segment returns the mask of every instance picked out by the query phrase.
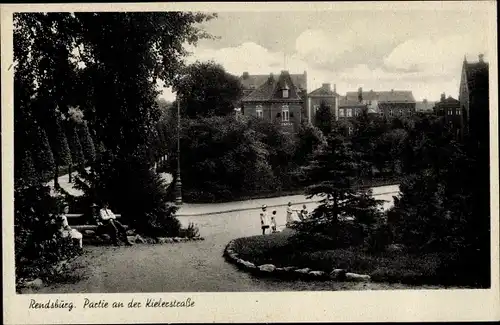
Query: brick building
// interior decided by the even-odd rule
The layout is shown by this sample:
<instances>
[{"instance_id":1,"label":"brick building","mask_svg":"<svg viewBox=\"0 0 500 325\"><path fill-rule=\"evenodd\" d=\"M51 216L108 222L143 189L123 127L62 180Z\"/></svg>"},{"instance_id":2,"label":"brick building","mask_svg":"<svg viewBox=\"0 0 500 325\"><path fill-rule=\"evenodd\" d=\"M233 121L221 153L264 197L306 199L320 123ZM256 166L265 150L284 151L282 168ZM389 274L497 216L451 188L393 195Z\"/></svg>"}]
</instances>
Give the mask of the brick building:
<instances>
[{"instance_id":1,"label":"brick building","mask_svg":"<svg viewBox=\"0 0 500 325\"><path fill-rule=\"evenodd\" d=\"M340 95L336 91L336 86L334 85L333 91L331 88L331 84L325 82L321 87L309 93L307 99L307 108L306 113L307 119L311 124L315 124L316 117L316 113L320 107L322 103L330 108L332 120L336 120L339 102Z\"/></svg>"},{"instance_id":2,"label":"brick building","mask_svg":"<svg viewBox=\"0 0 500 325\"><path fill-rule=\"evenodd\" d=\"M478 62L470 63L464 58L460 85L459 98L462 123L462 132L466 130L479 142L479 146L484 146L489 150L489 64L484 61L484 56L480 53Z\"/></svg>"},{"instance_id":3,"label":"brick building","mask_svg":"<svg viewBox=\"0 0 500 325\"><path fill-rule=\"evenodd\" d=\"M443 116L446 124L452 124L456 129L461 129L463 124L462 113L460 107L460 101L450 96L446 97L445 92L441 96L441 100L435 104L434 109L434 113L438 116Z\"/></svg>"},{"instance_id":4,"label":"brick building","mask_svg":"<svg viewBox=\"0 0 500 325\"><path fill-rule=\"evenodd\" d=\"M291 74L287 71L282 71L279 76L269 75L250 75L245 72L240 78L243 88L243 97L241 101L241 110L243 115L259 117L269 121L281 124L284 129L290 132L296 132L306 111L307 103L306 99L307 95L307 74Z\"/></svg>"},{"instance_id":5,"label":"brick building","mask_svg":"<svg viewBox=\"0 0 500 325\"><path fill-rule=\"evenodd\" d=\"M396 90L386 91L375 91L371 90L366 92L359 88L357 92L347 92L346 99L351 102L357 101L360 103L366 104L370 112L375 112L385 117L390 118L405 116L410 116L415 114L416 102L411 91L400 91Z\"/></svg>"}]
</instances>

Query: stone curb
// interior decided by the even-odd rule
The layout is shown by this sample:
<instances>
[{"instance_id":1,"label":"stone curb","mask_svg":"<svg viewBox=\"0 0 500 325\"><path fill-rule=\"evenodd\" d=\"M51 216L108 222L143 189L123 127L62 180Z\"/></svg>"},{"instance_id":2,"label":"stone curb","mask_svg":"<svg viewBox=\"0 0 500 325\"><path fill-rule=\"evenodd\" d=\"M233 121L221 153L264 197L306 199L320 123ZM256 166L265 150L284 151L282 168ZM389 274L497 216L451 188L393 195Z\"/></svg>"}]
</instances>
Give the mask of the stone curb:
<instances>
[{"instance_id":1,"label":"stone curb","mask_svg":"<svg viewBox=\"0 0 500 325\"><path fill-rule=\"evenodd\" d=\"M144 238L139 235L128 235L127 237L129 241L138 244L171 244L187 242L192 241L202 241L206 239L200 236L196 237L166 237L148 238ZM91 245L101 244L107 242L111 240L110 238L106 238L103 240L101 236L96 236L93 238L88 237L84 239L84 244Z\"/></svg>"},{"instance_id":2,"label":"stone curb","mask_svg":"<svg viewBox=\"0 0 500 325\"><path fill-rule=\"evenodd\" d=\"M273 276L282 278L310 280L318 280L327 281L331 280L340 281L369 282L371 281L370 275L351 273L343 269L334 269L329 274L323 271L313 270L309 268L300 268L292 266L282 267L277 267L272 264L257 265L249 261L246 261L240 258L238 254L234 249L234 240L231 240L226 246L224 250L223 257L229 262L246 271L259 276Z\"/></svg>"}]
</instances>

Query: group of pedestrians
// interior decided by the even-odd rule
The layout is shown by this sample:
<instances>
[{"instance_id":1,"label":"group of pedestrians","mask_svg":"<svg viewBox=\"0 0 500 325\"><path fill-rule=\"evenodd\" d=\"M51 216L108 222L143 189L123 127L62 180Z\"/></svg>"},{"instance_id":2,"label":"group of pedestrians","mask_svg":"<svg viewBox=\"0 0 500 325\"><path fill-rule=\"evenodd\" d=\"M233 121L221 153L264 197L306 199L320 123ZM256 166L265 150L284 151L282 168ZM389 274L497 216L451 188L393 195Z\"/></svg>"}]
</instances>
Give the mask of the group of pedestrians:
<instances>
[{"instance_id":1,"label":"group of pedestrians","mask_svg":"<svg viewBox=\"0 0 500 325\"><path fill-rule=\"evenodd\" d=\"M262 232L262 236L266 234L266 231L270 229L271 233L276 233L277 231L276 215L277 211L273 210L270 218L267 211L267 207L265 204L262 206L262 210L260 214L260 219ZM286 213L286 227L289 227L296 220L293 220L293 213L296 212L300 221L305 220L309 214L306 205L304 204L301 210L295 209L292 208L292 204L290 201L287 206Z\"/></svg>"}]
</instances>

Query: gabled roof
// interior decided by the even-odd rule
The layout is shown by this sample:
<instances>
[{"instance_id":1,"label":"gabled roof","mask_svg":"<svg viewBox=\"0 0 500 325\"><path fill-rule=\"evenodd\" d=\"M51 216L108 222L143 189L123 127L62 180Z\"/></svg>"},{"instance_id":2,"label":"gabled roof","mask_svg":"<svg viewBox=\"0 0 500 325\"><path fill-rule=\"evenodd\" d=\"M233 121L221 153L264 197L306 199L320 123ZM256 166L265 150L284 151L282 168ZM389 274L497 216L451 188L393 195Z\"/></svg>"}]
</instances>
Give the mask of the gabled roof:
<instances>
[{"instance_id":1,"label":"gabled roof","mask_svg":"<svg viewBox=\"0 0 500 325\"><path fill-rule=\"evenodd\" d=\"M334 97L339 96L336 92L331 90L324 87L321 87L309 93L309 96L328 97Z\"/></svg>"},{"instance_id":2,"label":"gabled roof","mask_svg":"<svg viewBox=\"0 0 500 325\"><path fill-rule=\"evenodd\" d=\"M348 98L344 97L341 97L339 100L339 107L367 107L367 104L360 103L356 98L356 100L352 100Z\"/></svg>"},{"instance_id":3,"label":"gabled roof","mask_svg":"<svg viewBox=\"0 0 500 325\"><path fill-rule=\"evenodd\" d=\"M366 92L362 92L362 100L376 100L380 102L416 102L411 91L399 91L395 90L387 91L372 91L374 90ZM348 99L359 101L359 92L347 92L346 95Z\"/></svg>"},{"instance_id":4,"label":"gabled roof","mask_svg":"<svg viewBox=\"0 0 500 325\"><path fill-rule=\"evenodd\" d=\"M251 75L245 72L239 79L244 89L255 89L259 87L267 81L270 75L269 74L265 75ZM290 74L292 81L293 85L301 89L307 89L307 76L304 72L304 74Z\"/></svg>"},{"instance_id":5,"label":"gabled roof","mask_svg":"<svg viewBox=\"0 0 500 325\"><path fill-rule=\"evenodd\" d=\"M438 101L435 105L436 108L445 107L459 107L460 105L460 101L450 96L446 97L448 98L442 99L439 103Z\"/></svg>"},{"instance_id":6,"label":"gabled roof","mask_svg":"<svg viewBox=\"0 0 500 325\"><path fill-rule=\"evenodd\" d=\"M272 75L268 76L266 80L262 85L242 99L243 102L256 101L283 100L290 101L298 101L302 100L298 90L295 85L291 76L287 71L283 71L277 78ZM288 89L288 98L282 98L282 89Z\"/></svg>"}]
</instances>

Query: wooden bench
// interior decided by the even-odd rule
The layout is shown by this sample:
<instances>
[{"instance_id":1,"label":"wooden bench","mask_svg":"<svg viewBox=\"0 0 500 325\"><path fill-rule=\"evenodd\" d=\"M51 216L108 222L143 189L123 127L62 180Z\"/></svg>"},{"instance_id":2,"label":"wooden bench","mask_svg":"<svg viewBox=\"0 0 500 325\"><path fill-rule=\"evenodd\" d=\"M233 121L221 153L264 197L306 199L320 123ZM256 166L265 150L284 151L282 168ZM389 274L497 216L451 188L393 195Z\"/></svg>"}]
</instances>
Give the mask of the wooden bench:
<instances>
[{"instance_id":1,"label":"wooden bench","mask_svg":"<svg viewBox=\"0 0 500 325\"><path fill-rule=\"evenodd\" d=\"M83 233L84 230L91 230L96 231L98 227L98 225L97 224L93 224L73 225L71 221L81 217L84 215L82 214L67 214L66 216L68 220L68 225L69 223L70 227ZM117 219L121 218L121 214L115 214L115 215ZM128 229L128 225L124 225L125 228Z\"/></svg>"}]
</instances>

